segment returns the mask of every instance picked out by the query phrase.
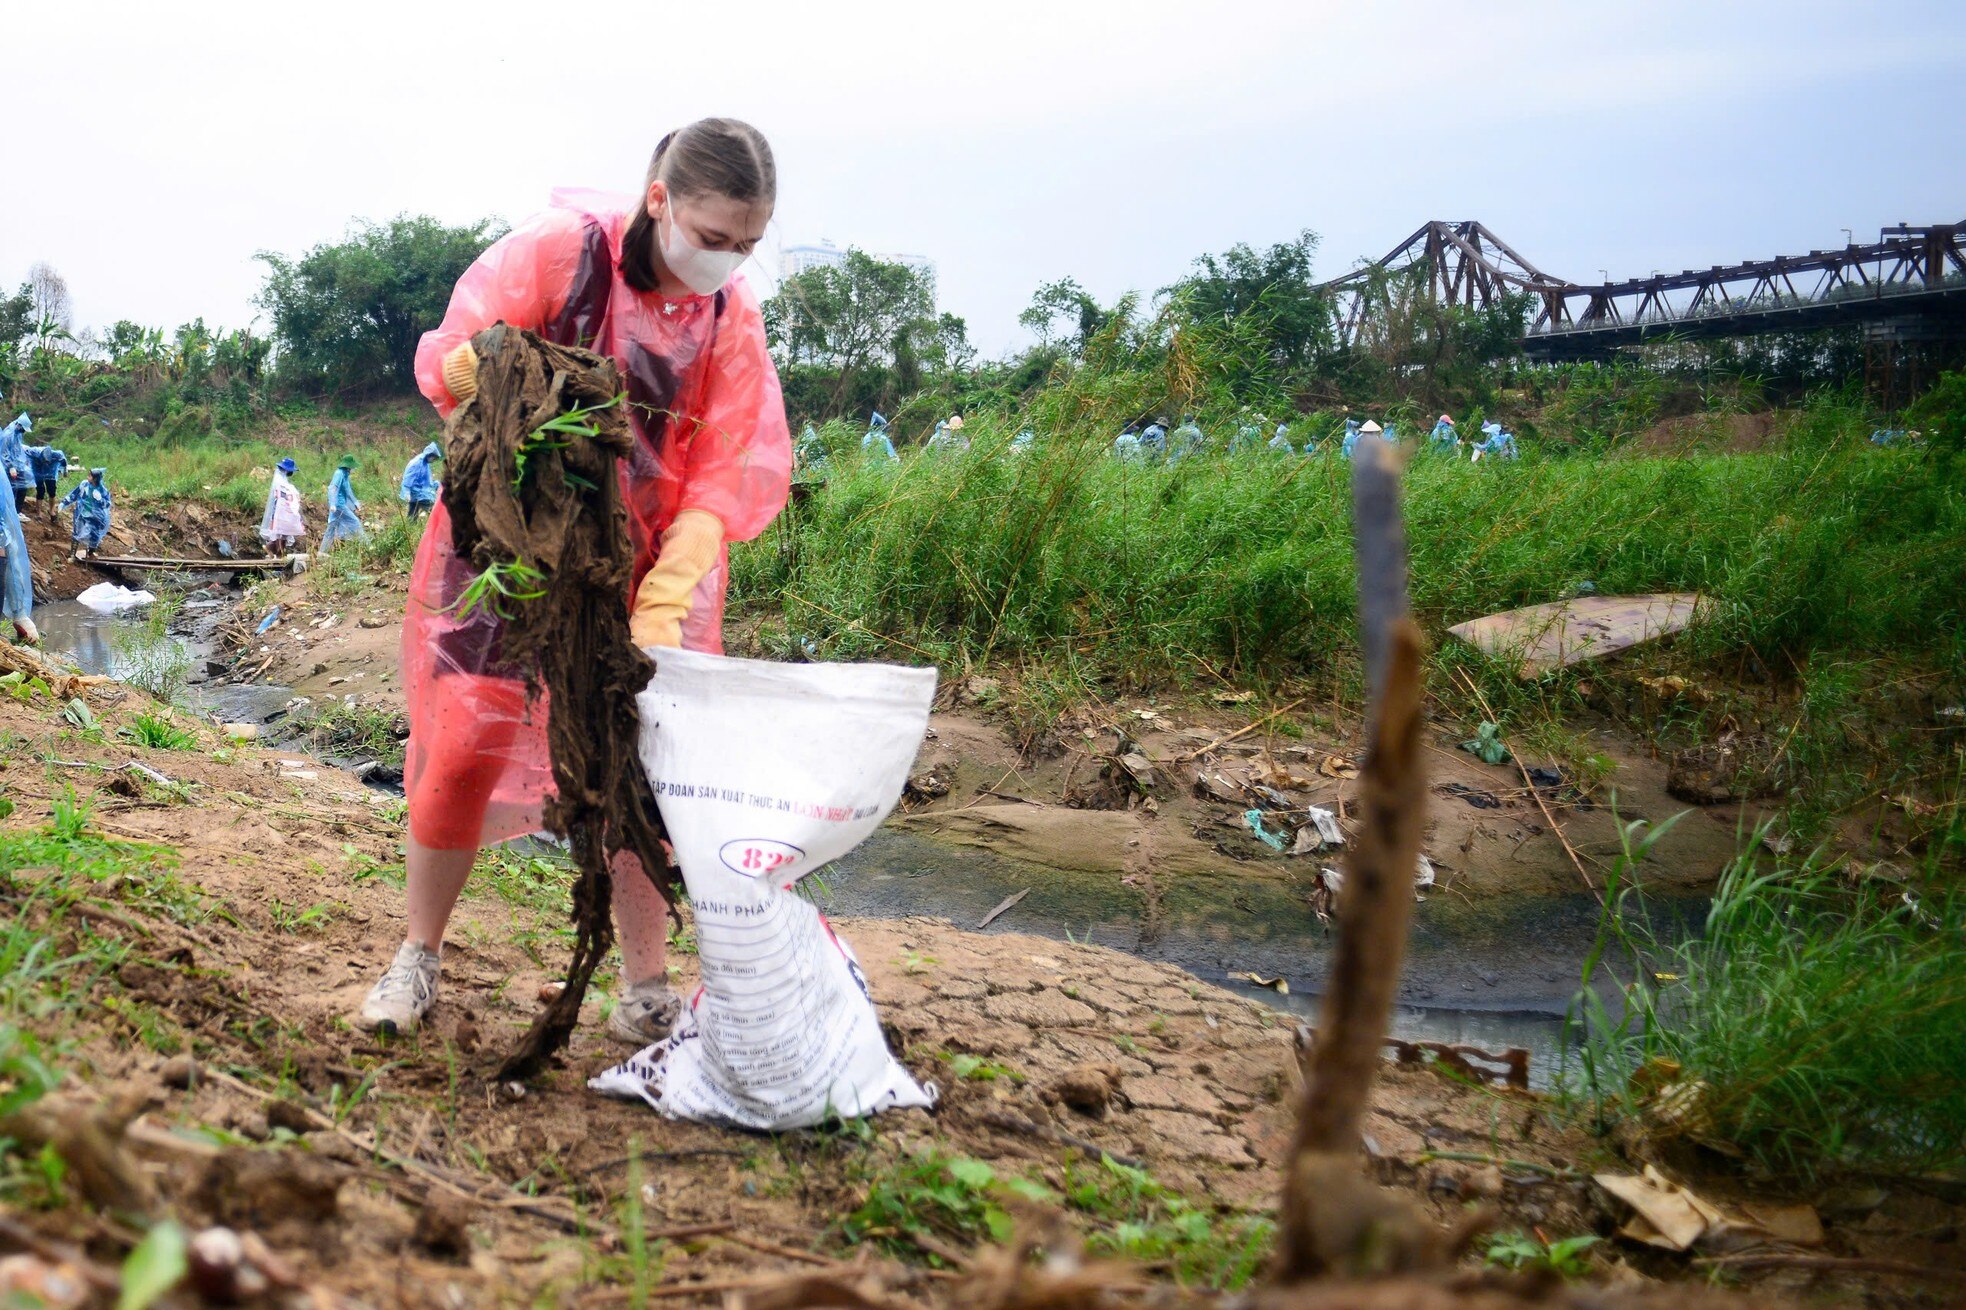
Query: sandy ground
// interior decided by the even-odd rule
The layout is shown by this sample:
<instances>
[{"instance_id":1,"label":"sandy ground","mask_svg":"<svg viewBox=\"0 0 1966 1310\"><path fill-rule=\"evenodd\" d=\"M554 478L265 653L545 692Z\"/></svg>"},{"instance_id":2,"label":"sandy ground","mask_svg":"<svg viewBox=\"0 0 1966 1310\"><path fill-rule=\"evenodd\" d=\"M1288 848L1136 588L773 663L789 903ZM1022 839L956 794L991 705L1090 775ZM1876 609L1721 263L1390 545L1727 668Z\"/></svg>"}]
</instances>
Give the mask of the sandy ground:
<instances>
[{"instance_id":1,"label":"sandy ground","mask_svg":"<svg viewBox=\"0 0 1966 1310\"><path fill-rule=\"evenodd\" d=\"M1221 1222L1271 1208L1296 1075L1291 1027L1267 1008L1118 952L1015 935L979 936L934 920L839 922L859 952L898 1055L943 1091L939 1108L884 1116L871 1135L794 1134L772 1139L679 1122L586 1092L583 1079L624 1055L600 1035L597 1004L559 1065L528 1088L492 1085L483 1073L523 1027L564 954L559 894L505 899L478 884L459 910L434 1023L413 1041L375 1040L344 1022L400 936L400 810L390 798L288 753L223 746L214 732L191 750L141 750L116 735L147 699L111 684L89 694L102 723L93 735L64 726L54 703L0 699L0 787L14 806L9 831L41 830L64 795L87 799L93 834L161 847L140 862L173 873L205 902L202 912L160 915L103 887L91 930L121 943L121 965L71 991L66 1008L35 1011L59 1045L74 1109L120 1095L142 1107L125 1143L150 1188L189 1223L225 1222L263 1237L322 1305L577 1304L579 1289L619 1289L630 1154L644 1171L643 1222L668 1242L663 1282L754 1276L853 1258L837 1226L881 1173L929 1145L1062 1186L1080 1147L1126 1155ZM1646 1144L1593 1139L1564 1124L1542 1098L1416 1070L1389 1070L1374 1100L1365 1165L1448 1221L1472 1200L1494 1207L1502 1224L1558 1236L1609 1228L1613 1213L1576 1170L1631 1168L1620 1151L1657 1155ZM1914 1188L1890 1187L1826 1211L1829 1251L1940 1263L1952 1256L1963 1211ZM108 1257L121 1231L72 1206L20 1217L42 1233ZM1627 1282L1689 1274L1685 1260L1605 1243L1593 1276ZM1932 1304L1914 1285L1874 1279L1864 1292L1844 1274L1836 1304ZM47 870L10 869L14 913L39 914L21 898ZM919 1273L894 1273L923 1302L942 1303L946 1288ZM953 1056L987 1057L993 1077L959 1078ZM170 788L131 779L131 759L170 778ZM1800 1291L1815 1274L1759 1275ZM677 955L679 987L692 981L694 959Z\"/></svg>"}]
</instances>

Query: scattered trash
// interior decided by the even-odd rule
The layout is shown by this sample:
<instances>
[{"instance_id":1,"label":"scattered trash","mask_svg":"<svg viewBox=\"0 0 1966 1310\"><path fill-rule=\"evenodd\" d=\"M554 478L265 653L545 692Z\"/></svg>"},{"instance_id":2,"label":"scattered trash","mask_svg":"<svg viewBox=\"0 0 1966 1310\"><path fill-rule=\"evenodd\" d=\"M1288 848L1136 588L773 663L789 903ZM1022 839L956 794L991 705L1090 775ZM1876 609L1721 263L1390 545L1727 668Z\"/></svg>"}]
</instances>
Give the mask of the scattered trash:
<instances>
[{"instance_id":1,"label":"scattered trash","mask_svg":"<svg viewBox=\"0 0 1966 1310\"><path fill-rule=\"evenodd\" d=\"M1436 884L1436 874L1431 862L1423 853L1417 856L1414 880L1415 890L1431 887ZM1341 871L1328 867L1321 870L1320 876L1325 890L1335 896L1342 890L1345 876Z\"/></svg>"},{"instance_id":2,"label":"scattered trash","mask_svg":"<svg viewBox=\"0 0 1966 1310\"><path fill-rule=\"evenodd\" d=\"M1638 683L1663 700L1684 699L1696 705L1705 705L1713 699L1712 693L1678 675L1667 675L1655 678L1641 675L1637 679Z\"/></svg>"},{"instance_id":3,"label":"scattered trash","mask_svg":"<svg viewBox=\"0 0 1966 1310\"><path fill-rule=\"evenodd\" d=\"M1260 809L1250 809L1243 814L1245 823L1257 837L1272 849L1281 853L1288 849L1288 844L1282 835L1268 830L1263 823L1264 815Z\"/></svg>"},{"instance_id":4,"label":"scattered trash","mask_svg":"<svg viewBox=\"0 0 1966 1310\"><path fill-rule=\"evenodd\" d=\"M1538 790L1557 791L1569 785L1569 778L1558 768L1546 766L1532 766L1526 770L1530 784Z\"/></svg>"},{"instance_id":5,"label":"scattered trash","mask_svg":"<svg viewBox=\"0 0 1966 1310\"><path fill-rule=\"evenodd\" d=\"M1515 661L1518 677L1536 676L1564 666L1607 655L1684 629L1694 623L1701 597L1692 593L1656 593L1626 597L1586 596L1484 616L1450 627L1449 633L1499 659Z\"/></svg>"},{"instance_id":6,"label":"scattered trash","mask_svg":"<svg viewBox=\"0 0 1966 1310\"><path fill-rule=\"evenodd\" d=\"M1228 978L1247 982L1276 991L1280 995L1291 994L1287 980L1283 976L1267 977L1249 971L1234 971L1227 974Z\"/></svg>"},{"instance_id":7,"label":"scattered trash","mask_svg":"<svg viewBox=\"0 0 1966 1310\"><path fill-rule=\"evenodd\" d=\"M1288 853L1294 856L1314 853L1329 848L1343 847L1344 838L1336 817L1331 811L1314 806L1307 809L1308 821L1299 829L1294 843Z\"/></svg>"},{"instance_id":8,"label":"scattered trash","mask_svg":"<svg viewBox=\"0 0 1966 1310\"><path fill-rule=\"evenodd\" d=\"M259 724L234 722L232 723L221 723L219 727L221 732L234 741L249 741L257 738L262 730Z\"/></svg>"},{"instance_id":9,"label":"scattered trash","mask_svg":"<svg viewBox=\"0 0 1966 1310\"><path fill-rule=\"evenodd\" d=\"M1117 756L1117 763L1139 789L1145 792L1155 785L1157 779L1151 760L1137 749Z\"/></svg>"},{"instance_id":10,"label":"scattered trash","mask_svg":"<svg viewBox=\"0 0 1966 1310\"><path fill-rule=\"evenodd\" d=\"M1319 765L1318 772L1323 776L1347 780L1356 779L1359 775L1359 769L1355 764L1337 755L1327 754Z\"/></svg>"},{"instance_id":11,"label":"scattered trash","mask_svg":"<svg viewBox=\"0 0 1966 1310\"><path fill-rule=\"evenodd\" d=\"M1501 800L1492 794L1457 782L1450 782L1442 785L1441 789L1445 794L1457 796L1471 806L1480 809L1499 809L1502 804Z\"/></svg>"},{"instance_id":12,"label":"scattered trash","mask_svg":"<svg viewBox=\"0 0 1966 1310\"><path fill-rule=\"evenodd\" d=\"M92 585L79 594L75 599L84 606L99 613L112 613L153 603L157 597L147 590L133 590L107 581Z\"/></svg>"},{"instance_id":13,"label":"scattered trash","mask_svg":"<svg viewBox=\"0 0 1966 1310\"><path fill-rule=\"evenodd\" d=\"M1246 703L1255 698L1254 690L1226 691L1215 692L1212 699L1218 704L1225 705L1234 705Z\"/></svg>"},{"instance_id":14,"label":"scattered trash","mask_svg":"<svg viewBox=\"0 0 1966 1310\"><path fill-rule=\"evenodd\" d=\"M1670 1251L1727 1250L1763 1246L1771 1242L1803 1247L1821 1246L1826 1239L1820 1215L1811 1205L1747 1202L1725 1208L1668 1179L1649 1163L1639 1175L1599 1173L1592 1180L1605 1192L1632 1210L1632 1216L1617 1232L1621 1238Z\"/></svg>"},{"instance_id":15,"label":"scattered trash","mask_svg":"<svg viewBox=\"0 0 1966 1310\"><path fill-rule=\"evenodd\" d=\"M281 615L281 606L275 604L266 614L255 628L254 635L263 635L278 623Z\"/></svg>"},{"instance_id":16,"label":"scattered trash","mask_svg":"<svg viewBox=\"0 0 1966 1310\"><path fill-rule=\"evenodd\" d=\"M1509 761L1512 757L1500 736L1499 725L1491 721L1483 721L1478 726L1476 738L1461 743L1461 749L1475 755L1488 765L1499 765Z\"/></svg>"},{"instance_id":17,"label":"scattered trash","mask_svg":"<svg viewBox=\"0 0 1966 1310\"><path fill-rule=\"evenodd\" d=\"M1254 782L1245 782L1243 786L1244 792L1266 810L1281 811L1290 811L1296 808L1295 803L1289 798L1273 788Z\"/></svg>"},{"instance_id":18,"label":"scattered trash","mask_svg":"<svg viewBox=\"0 0 1966 1310\"><path fill-rule=\"evenodd\" d=\"M1721 1218L1720 1211L1689 1190L1670 1182L1649 1164L1641 1175L1595 1174L1592 1181L1633 1211L1633 1216L1619 1231L1619 1237L1676 1252L1685 1252Z\"/></svg>"},{"instance_id":19,"label":"scattered trash","mask_svg":"<svg viewBox=\"0 0 1966 1310\"><path fill-rule=\"evenodd\" d=\"M925 802L946 796L951 788L948 780L940 776L932 769L909 778L904 789L904 799L913 802Z\"/></svg>"},{"instance_id":20,"label":"scattered trash","mask_svg":"<svg viewBox=\"0 0 1966 1310\"><path fill-rule=\"evenodd\" d=\"M1238 787L1223 775L1198 772L1192 788L1197 796L1225 803L1234 804L1240 803L1242 798Z\"/></svg>"}]
</instances>

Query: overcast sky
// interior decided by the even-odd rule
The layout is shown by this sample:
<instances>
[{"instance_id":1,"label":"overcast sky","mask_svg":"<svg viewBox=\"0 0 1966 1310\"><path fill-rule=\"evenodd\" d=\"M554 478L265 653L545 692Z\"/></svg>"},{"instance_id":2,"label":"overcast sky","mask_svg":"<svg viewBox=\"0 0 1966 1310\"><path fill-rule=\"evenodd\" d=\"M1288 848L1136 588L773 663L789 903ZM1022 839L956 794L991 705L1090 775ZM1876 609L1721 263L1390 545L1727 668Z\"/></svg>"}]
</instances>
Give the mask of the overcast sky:
<instances>
[{"instance_id":1,"label":"overcast sky","mask_svg":"<svg viewBox=\"0 0 1966 1310\"><path fill-rule=\"evenodd\" d=\"M247 324L265 249L295 252L342 234L350 218L424 212L452 222L532 213L556 185L638 188L652 145L668 128L710 113L746 118L765 130L781 164L774 246L820 239L935 259L943 298L988 354L1025 344L1015 317L1040 282L1072 274L1103 300L1168 284L1200 253L1318 231L1320 276L1383 253L1428 218L1479 218L1544 271L1582 281L1722 263L1873 237L1880 224L1966 219L1966 154L1956 126L1966 79L1966 3L1663 2L1089 3L884 4L463 2L183 4L0 1L9 111L0 153L0 285L15 286L42 259L68 279L80 323Z\"/></svg>"}]
</instances>

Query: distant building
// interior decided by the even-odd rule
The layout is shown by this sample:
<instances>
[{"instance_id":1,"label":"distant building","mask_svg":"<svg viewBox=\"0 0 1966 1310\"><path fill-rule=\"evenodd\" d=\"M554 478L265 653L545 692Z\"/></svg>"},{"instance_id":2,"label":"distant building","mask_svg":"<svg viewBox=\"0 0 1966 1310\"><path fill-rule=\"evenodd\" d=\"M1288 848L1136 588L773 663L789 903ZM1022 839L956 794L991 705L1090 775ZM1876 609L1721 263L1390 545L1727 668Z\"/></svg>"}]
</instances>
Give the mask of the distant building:
<instances>
[{"instance_id":1,"label":"distant building","mask_svg":"<svg viewBox=\"0 0 1966 1310\"><path fill-rule=\"evenodd\" d=\"M781 253L781 276L788 279L809 271L814 268L837 266L843 263L847 252L837 247L829 240L822 239L818 245L809 244L785 247Z\"/></svg>"},{"instance_id":2,"label":"distant building","mask_svg":"<svg viewBox=\"0 0 1966 1310\"><path fill-rule=\"evenodd\" d=\"M781 277L789 279L818 267L835 267L844 264L848 251L823 238L818 244L803 244L782 248L780 267ZM927 257L913 254L873 252L864 252L878 261L903 265L933 281L936 275L936 264Z\"/></svg>"}]
</instances>

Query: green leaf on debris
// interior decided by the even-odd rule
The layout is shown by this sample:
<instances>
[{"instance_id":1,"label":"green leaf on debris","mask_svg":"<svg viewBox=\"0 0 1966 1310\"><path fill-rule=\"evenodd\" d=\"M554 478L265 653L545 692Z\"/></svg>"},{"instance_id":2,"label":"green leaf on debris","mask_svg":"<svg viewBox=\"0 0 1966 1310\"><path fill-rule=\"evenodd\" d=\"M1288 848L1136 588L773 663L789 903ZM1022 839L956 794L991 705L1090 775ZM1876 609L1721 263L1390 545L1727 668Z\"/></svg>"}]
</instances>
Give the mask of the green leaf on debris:
<instances>
[{"instance_id":1,"label":"green leaf on debris","mask_svg":"<svg viewBox=\"0 0 1966 1310\"><path fill-rule=\"evenodd\" d=\"M181 1281L188 1270L188 1243L183 1229L173 1221L165 1221L156 1225L130 1253L123 1266L117 1310L147 1310Z\"/></svg>"}]
</instances>

